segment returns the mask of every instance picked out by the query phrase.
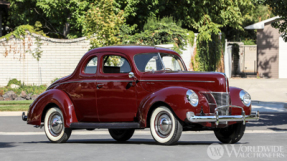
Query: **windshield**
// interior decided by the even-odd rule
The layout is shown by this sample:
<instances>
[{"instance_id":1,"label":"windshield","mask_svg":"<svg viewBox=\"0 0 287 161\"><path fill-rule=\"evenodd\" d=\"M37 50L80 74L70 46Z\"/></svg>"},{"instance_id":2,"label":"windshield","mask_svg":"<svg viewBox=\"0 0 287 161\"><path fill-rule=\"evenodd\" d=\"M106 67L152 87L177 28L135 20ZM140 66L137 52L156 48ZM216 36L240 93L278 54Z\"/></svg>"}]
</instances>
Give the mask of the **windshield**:
<instances>
[{"instance_id":1,"label":"windshield","mask_svg":"<svg viewBox=\"0 0 287 161\"><path fill-rule=\"evenodd\" d=\"M138 54L134 56L134 60L137 67L139 71L143 72L154 71L166 70L175 71L183 71L185 70L181 61L180 62L180 58L176 55L164 53L145 53L143 54Z\"/></svg>"}]
</instances>

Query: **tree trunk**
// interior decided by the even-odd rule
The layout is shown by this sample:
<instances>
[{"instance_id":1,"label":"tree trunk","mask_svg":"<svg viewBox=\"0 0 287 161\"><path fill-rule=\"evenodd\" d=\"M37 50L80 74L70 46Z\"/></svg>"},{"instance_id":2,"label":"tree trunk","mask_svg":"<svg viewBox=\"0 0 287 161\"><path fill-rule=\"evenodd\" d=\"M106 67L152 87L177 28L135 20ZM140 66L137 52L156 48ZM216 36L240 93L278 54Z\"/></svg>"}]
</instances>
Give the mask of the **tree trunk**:
<instances>
[{"instance_id":1,"label":"tree trunk","mask_svg":"<svg viewBox=\"0 0 287 161\"><path fill-rule=\"evenodd\" d=\"M70 23L68 23L68 21L71 17L70 13L69 16L68 15L67 20L64 26L63 31L63 35L66 39L68 34L69 34L70 28Z\"/></svg>"}]
</instances>

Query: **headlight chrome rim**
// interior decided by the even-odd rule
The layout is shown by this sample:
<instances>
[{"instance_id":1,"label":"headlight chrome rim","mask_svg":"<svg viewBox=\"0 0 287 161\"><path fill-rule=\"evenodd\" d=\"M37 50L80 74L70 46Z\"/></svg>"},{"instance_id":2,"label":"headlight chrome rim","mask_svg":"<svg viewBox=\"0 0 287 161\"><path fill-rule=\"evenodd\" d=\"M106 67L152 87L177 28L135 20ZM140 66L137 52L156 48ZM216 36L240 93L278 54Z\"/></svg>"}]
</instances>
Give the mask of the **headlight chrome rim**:
<instances>
[{"instance_id":1,"label":"headlight chrome rim","mask_svg":"<svg viewBox=\"0 0 287 161\"><path fill-rule=\"evenodd\" d=\"M251 105L251 97L249 93L244 90L241 90L239 94L239 96L243 104L248 107Z\"/></svg>"},{"instance_id":2,"label":"headlight chrome rim","mask_svg":"<svg viewBox=\"0 0 287 161\"><path fill-rule=\"evenodd\" d=\"M186 97L189 103L194 107L196 107L197 106L199 102L198 95L192 90L188 90L186 93Z\"/></svg>"}]
</instances>

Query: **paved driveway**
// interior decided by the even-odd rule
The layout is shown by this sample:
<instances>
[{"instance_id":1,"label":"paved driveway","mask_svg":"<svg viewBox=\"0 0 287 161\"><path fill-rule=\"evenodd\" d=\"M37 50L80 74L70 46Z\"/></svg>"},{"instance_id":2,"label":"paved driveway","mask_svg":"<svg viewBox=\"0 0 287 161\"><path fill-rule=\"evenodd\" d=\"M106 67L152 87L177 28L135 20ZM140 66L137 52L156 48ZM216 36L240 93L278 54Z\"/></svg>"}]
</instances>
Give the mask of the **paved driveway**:
<instances>
[{"instance_id":1,"label":"paved driveway","mask_svg":"<svg viewBox=\"0 0 287 161\"><path fill-rule=\"evenodd\" d=\"M243 79L231 78L233 79L229 79L229 85L232 86L238 87L244 89L251 94L252 101L253 100L257 101L270 102L278 102L287 103L287 79Z\"/></svg>"}]
</instances>

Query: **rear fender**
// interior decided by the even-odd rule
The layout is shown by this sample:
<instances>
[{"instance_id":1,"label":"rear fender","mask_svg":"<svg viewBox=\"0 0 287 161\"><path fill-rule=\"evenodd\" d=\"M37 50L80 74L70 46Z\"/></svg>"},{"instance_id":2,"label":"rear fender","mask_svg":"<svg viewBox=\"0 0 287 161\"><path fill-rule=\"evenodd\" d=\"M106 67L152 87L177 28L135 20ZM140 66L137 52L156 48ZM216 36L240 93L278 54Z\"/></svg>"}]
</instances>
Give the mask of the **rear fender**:
<instances>
[{"instance_id":1,"label":"rear fender","mask_svg":"<svg viewBox=\"0 0 287 161\"><path fill-rule=\"evenodd\" d=\"M64 119L64 125L66 128L70 127L70 124L74 122L78 122L77 118L75 113L74 106L68 95L63 91L58 89L51 89L41 94L31 105L28 112L27 121L28 124L39 125L41 125L42 115L44 111L46 107L47 109L49 105L54 104L62 111Z\"/></svg>"}]
</instances>

